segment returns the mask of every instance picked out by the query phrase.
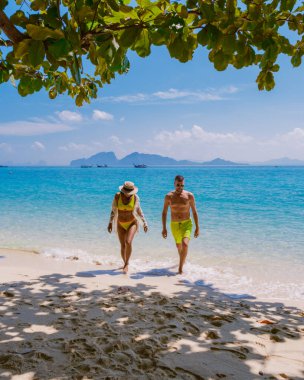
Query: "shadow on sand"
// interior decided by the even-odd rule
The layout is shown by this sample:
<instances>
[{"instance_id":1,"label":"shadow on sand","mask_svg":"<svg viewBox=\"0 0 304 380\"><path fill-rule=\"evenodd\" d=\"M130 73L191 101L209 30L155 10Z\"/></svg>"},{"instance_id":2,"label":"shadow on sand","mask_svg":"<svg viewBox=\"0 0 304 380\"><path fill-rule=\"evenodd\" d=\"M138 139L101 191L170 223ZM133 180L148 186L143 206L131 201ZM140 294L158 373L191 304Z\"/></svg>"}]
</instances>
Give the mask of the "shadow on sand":
<instances>
[{"instance_id":1,"label":"shadow on sand","mask_svg":"<svg viewBox=\"0 0 304 380\"><path fill-rule=\"evenodd\" d=\"M273 353L278 354L280 345L288 339L299 340L304 334L299 328L304 319L296 308L287 307L280 303L240 301L231 300L219 293L211 292L203 286L180 284L180 291L171 297L155 292L155 287L139 284L135 287L124 288L113 286L105 290L89 291L72 276L65 276L55 273L39 277L30 282L22 281L0 284L0 379L11 379L13 375L27 374L32 379L207 379L238 379L243 380L266 379L276 379L268 368ZM104 274L116 275L115 271L98 271L91 272L93 276ZM275 324L256 324L261 319L275 321ZM288 362L286 358L286 375L288 380ZM252 360L257 362L257 367L251 367ZM269 342L271 349L266 348L265 341ZM303 379L304 372L302 377L292 377L293 380ZM88 272L77 272L77 277ZM284 356L280 359L284 366Z\"/></svg>"}]
</instances>

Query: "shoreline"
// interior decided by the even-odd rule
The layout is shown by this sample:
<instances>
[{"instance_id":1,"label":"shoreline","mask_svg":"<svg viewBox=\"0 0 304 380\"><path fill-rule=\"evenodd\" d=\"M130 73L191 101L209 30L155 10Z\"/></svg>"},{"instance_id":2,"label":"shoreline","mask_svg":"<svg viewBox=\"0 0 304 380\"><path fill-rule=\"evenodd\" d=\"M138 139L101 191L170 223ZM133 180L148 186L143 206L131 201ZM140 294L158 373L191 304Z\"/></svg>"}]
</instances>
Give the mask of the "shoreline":
<instances>
[{"instance_id":1,"label":"shoreline","mask_svg":"<svg viewBox=\"0 0 304 380\"><path fill-rule=\"evenodd\" d=\"M76 260L59 261L32 253L0 249L0 327L0 378L8 379L15 375L23 375L22 379L42 378L47 379L131 378L149 379L164 378L196 379L200 378L255 379L302 379L304 367L303 345L304 341L304 305L288 305L282 302L257 300L234 300L205 286L197 286L179 282L177 276L147 276L139 279L131 278L110 266L83 263Z\"/></svg>"},{"instance_id":2,"label":"shoreline","mask_svg":"<svg viewBox=\"0 0 304 380\"><path fill-rule=\"evenodd\" d=\"M225 267L223 261L223 269L218 267L218 263L214 264L209 262L205 266L197 263L190 255L185 265L185 270L182 275L178 275L177 257L173 255L165 261L151 261L151 257L147 261L135 254L129 267L130 269L126 279L129 285L135 285L141 280L150 282L156 285L160 292L166 292L168 288L168 295L175 293L176 283L179 287L183 285L207 289L228 299L238 301L247 300L267 302L281 302L288 306L292 306L304 309L304 293L300 293L303 286L303 282L299 283L298 293L303 296L299 298L294 295L295 279L291 285L293 293L288 297L288 283L281 282L286 288L283 293L279 287L276 294L267 293L265 297L260 289L272 285L276 286L281 280L276 271L281 264L277 263L272 276L274 280L273 284L266 282L264 277L256 276L256 264L251 269L252 263L248 265L249 271L240 273L240 269L234 273L230 272L230 267ZM45 252L28 248L6 248L0 247L0 256L7 251L13 255L33 255L43 262L48 262L51 267L59 265L58 263L62 263L63 267L69 267L69 263L77 263L77 266L83 271L89 271L93 268L102 268L106 270L104 274L108 274L120 266L121 260L118 254L114 255L104 256L95 254L90 257L87 252L84 257L81 252L71 250L70 254L61 256L56 251L47 253ZM249 289L246 285L242 284L242 276L250 276L251 270L255 270L255 277L252 278L248 277L250 282L258 281L258 287ZM237 266L241 263L241 268L244 264L240 262L229 264L232 268L234 264ZM221 283L219 283L218 278L221 274L222 278ZM212 276L216 276L217 281L212 281ZM223 285L228 280L228 286ZM160 265L155 267L154 263ZM99 272L101 277L103 272ZM97 272L96 277L100 277ZM120 274L118 270L116 274Z\"/></svg>"}]
</instances>

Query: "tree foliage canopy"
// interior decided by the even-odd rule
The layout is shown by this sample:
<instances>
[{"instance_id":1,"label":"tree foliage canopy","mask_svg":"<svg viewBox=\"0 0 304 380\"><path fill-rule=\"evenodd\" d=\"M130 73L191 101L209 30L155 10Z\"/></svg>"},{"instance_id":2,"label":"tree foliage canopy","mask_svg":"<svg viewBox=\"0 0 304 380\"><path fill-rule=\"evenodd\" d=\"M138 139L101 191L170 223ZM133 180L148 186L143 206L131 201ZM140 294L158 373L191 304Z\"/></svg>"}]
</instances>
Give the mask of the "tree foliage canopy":
<instances>
[{"instance_id":1,"label":"tree foliage canopy","mask_svg":"<svg viewBox=\"0 0 304 380\"><path fill-rule=\"evenodd\" d=\"M271 90L274 86L274 73L280 69L277 60L280 54L290 55L292 66L300 66L304 50L304 42L303 38L304 24L303 5L299 6L296 0L200 0L189 0L181 2L166 0L137 0L136 4L128 0L15 0L13 14L8 15L8 0L0 0L0 82L17 81L19 95L24 96L45 88L52 100L59 94L67 92L79 106L97 96L97 89L110 81L118 74L126 73L130 66L127 54L130 49L134 51L141 57L146 57L151 53L151 45L166 45L171 57L183 62L190 61L199 44L209 50L209 59L217 70L225 70L229 64L238 69L252 65L259 65L260 71L256 81L260 89ZM84 60L89 60L94 67L94 74L90 75L84 72L83 65Z\"/></svg>"}]
</instances>

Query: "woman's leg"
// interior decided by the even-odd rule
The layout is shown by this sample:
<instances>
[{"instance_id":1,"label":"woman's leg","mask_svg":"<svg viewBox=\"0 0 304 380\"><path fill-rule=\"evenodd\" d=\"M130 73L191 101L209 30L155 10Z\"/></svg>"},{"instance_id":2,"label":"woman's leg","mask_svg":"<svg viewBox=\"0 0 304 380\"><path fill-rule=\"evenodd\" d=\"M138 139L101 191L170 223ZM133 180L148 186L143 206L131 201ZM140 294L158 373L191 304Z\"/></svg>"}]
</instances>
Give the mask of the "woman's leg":
<instances>
[{"instance_id":1,"label":"woman's leg","mask_svg":"<svg viewBox=\"0 0 304 380\"><path fill-rule=\"evenodd\" d=\"M125 236L125 249L126 259L124 268L124 272L127 273L128 271L128 267L129 261L132 251L132 242L136 232L137 228L137 223L134 223L134 224L130 226Z\"/></svg>"},{"instance_id":2,"label":"woman's leg","mask_svg":"<svg viewBox=\"0 0 304 380\"><path fill-rule=\"evenodd\" d=\"M117 230L120 243L121 247L121 256L123 260L123 268L124 268L126 261L126 245L125 243L127 232L123 227L122 228L118 222L117 226Z\"/></svg>"}]
</instances>

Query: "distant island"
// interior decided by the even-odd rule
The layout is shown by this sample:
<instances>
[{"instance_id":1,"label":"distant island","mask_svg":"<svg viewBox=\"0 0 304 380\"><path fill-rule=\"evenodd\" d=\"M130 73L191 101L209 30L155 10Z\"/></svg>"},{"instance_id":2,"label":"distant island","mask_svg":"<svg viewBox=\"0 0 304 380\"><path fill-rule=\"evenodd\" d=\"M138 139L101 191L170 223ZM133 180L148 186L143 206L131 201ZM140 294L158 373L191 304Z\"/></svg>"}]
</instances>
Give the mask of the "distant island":
<instances>
[{"instance_id":1,"label":"distant island","mask_svg":"<svg viewBox=\"0 0 304 380\"><path fill-rule=\"evenodd\" d=\"M74 167L95 168L122 167L142 167L165 166L194 166L201 167L205 166L216 167L231 167L235 166L252 167L262 166L277 167L304 167L304 160L295 159L284 157L261 162L234 162L220 158L216 158L212 160L203 162L186 160L178 160L165 156L154 154L149 154L134 152L121 159L117 158L114 152L100 152L90 157L73 160L70 162L69 166ZM14 163L9 161L0 162L0 168L15 167L23 166L26 167L43 167L52 166L44 161L40 161L36 163Z\"/></svg>"},{"instance_id":2,"label":"distant island","mask_svg":"<svg viewBox=\"0 0 304 380\"><path fill-rule=\"evenodd\" d=\"M219 158L206 162L198 162L187 160L176 160L172 158L159 155L155 154L149 154L134 152L128 155L121 159L117 158L114 152L100 152L88 158L83 158L71 161L70 166L77 167L103 166L107 165L112 167L140 165L149 166L241 166L247 165L249 164L239 163L229 161Z\"/></svg>"}]
</instances>

